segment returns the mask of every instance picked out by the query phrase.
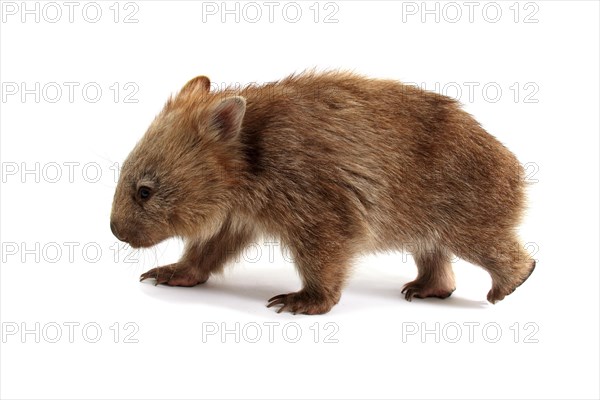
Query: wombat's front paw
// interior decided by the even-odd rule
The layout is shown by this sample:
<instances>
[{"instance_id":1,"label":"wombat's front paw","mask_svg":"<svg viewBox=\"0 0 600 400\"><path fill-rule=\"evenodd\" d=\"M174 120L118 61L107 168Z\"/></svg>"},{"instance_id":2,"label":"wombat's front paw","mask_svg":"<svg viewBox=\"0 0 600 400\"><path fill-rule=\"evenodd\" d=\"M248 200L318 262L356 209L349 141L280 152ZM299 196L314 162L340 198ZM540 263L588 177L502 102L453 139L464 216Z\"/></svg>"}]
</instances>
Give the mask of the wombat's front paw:
<instances>
[{"instance_id":1,"label":"wombat's front paw","mask_svg":"<svg viewBox=\"0 0 600 400\"><path fill-rule=\"evenodd\" d=\"M151 278L155 279L155 285L162 284L166 284L172 286L180 286L191 287L206 282L209 275L203 276L195 269L176 263L165 266L154 268L148 271L140 276L140 282L146 279Z\"/></svg>"},{"instance_id":2,"label":"wombat's front paw","mask_svg":"<svg viewBox=\"0 0 600 400\"><path fill-rule=\"evenodd\" d=\"M282 306L276 311L279 313L286 311L296 314L300 313L313 315L314 314L323 314L328 312L338 301L339 297L335 300L326 298L325 296L322 296L311 294L303 290L302 291L286 294L280 294L269 299L267 307L278 306Z\"/></svg>"}]
</instances>

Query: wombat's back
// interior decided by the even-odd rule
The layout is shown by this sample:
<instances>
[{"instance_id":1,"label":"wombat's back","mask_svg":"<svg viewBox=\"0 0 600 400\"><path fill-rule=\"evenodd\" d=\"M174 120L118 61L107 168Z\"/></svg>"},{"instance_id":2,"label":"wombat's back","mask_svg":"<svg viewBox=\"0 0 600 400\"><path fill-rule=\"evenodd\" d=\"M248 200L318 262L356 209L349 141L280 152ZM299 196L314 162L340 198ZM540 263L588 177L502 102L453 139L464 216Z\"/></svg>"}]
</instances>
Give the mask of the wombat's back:
<instances>
[{"instance_id":1,"label":"wombat's back","mask_svg":"<svg viewBox=\"0 0 600 400\"><path fill-rule=\"evenodd\" d=\"M453 240L466 230L475 231L491 226L516 226L523 207L522 169L514 156L450 98L392 81L368 79L345 73L304 74L260 87L248 87L241 94L248 99L242 134L251 168L255 175L252 181L259 199L263 200L262 214L266 221L277 221L269 228L278 229L285 220L294 225L295 219L322 221L344 218L347 229L361 231L365 242L379 249L398 248L400 243L443 238Z\"/></svg>"}]
</instances>

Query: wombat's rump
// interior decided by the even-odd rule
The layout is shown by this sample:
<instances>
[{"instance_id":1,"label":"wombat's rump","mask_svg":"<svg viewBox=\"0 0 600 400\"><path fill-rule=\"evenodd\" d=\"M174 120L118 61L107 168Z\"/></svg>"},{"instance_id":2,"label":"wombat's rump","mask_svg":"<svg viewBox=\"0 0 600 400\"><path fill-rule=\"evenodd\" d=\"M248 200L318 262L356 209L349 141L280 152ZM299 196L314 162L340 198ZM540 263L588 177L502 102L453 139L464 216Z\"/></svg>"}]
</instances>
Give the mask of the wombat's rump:
<instances>
[{"instance_id":1,"label":"wombat's rump","mask_svg":"<svg viewBox=\"0 0 600 400\"><path fill-rule=\"evenodd\" d=\"M197 77L186 84L178 95L170 99L124 163L114 199L110 226L116 236L134 247L148 247L175 235L186 239L186 251L178 263L150 270L140 277L171 285L192 286L206 281L260 234L278 237L291 251L304 284L299 292L274 296L268 304L293 313L326 313L337 303L353 258L365 252L405 249L413 253L418 269L417 279L403 286L406 298L448 297L456 287L450 261L452 253L485 269L492 277L492 287L487 296L491 303L501 300L527 279L535 264L514 233L524 211L524 172L514 155L484 129L452 99L389 80L370 79L347 73L332 72L323 74L305 73L265 85L211 92L207 77Z\"/></svg>"}]
</instances>

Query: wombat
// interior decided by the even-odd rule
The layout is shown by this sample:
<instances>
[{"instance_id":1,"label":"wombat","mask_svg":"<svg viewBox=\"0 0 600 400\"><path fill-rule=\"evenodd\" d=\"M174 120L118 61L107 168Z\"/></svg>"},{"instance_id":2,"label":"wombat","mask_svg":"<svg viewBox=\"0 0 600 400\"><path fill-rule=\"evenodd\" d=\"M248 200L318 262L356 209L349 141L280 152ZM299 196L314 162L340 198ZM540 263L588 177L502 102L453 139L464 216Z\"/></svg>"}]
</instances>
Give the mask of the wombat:
<instances>
[{"instance_id":1,"label":"wombat","mask_svg":"<svg viewBox=\"0 0 600 400\"><path fill-rule=\"evenodd\" d=\"M515 156L458 105L456 100L391 80L372 79L345 72L310 72L290 76L278 82L212 91L209 79L201 75L191 80L163 108L124 163L114 197L110 227L115 236L135 248L152 246L172 236L186 240L185 251L179 262L147 271L140 279L154 278L159 285L190 286L201 284L235 258L250 243L261 235L276 237L290 250L304 285L300 291L271 297L267 306L294 313L317 314L328 312L338 302L353 259L363 253L404 249L412 254L419 270L417 278L403 287L404 298L449 297L456 287L451 262L452 253L487 270L493 281L487 298L492 304L502 299L527 279L536 265L515 234L525 206L525 173Z\"/></svg>"}]
</instances>

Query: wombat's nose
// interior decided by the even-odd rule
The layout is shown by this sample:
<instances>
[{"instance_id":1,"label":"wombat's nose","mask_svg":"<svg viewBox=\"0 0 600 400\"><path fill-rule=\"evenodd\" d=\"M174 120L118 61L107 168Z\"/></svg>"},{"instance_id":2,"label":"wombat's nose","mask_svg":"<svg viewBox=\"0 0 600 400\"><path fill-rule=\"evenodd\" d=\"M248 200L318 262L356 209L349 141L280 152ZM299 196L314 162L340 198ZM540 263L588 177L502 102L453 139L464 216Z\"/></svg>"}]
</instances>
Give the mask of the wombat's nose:
<instances>
[{"instance_id":1,"label":"wombat's nose","mask_svg":"<svg viewBox=\"0 0 600 400\"><path fill-rule=\"evenodd\" d=\"M112 220L110 223L110 227L113 234L118 239L122 241L126 241L118 234L115 223Z\"/></svg>"}]
</instances>

